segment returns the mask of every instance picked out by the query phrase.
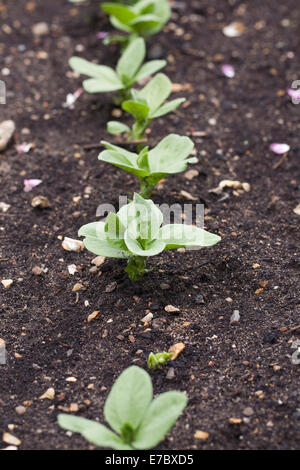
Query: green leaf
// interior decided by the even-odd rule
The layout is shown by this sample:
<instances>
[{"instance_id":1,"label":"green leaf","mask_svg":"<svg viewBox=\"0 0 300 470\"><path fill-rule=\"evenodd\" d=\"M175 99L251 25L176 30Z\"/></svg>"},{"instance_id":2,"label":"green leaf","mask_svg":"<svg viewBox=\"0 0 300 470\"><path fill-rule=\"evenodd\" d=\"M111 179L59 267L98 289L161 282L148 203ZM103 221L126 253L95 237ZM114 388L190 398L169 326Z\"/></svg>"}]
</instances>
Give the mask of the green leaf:
<instances>
[{"instance_id":1,"label":"green leaf","mask_svg":"<svg viewBox=\"0 0 300 470\"><path fill-rule=\"evenodd\" d=\"M108 240L98 240L94 238L86 238L83 242L86 248L93 253L97 255L113 258L120 258L124 259L128 258L130 254L127 249L125 243L121 243L124 247L123 250L110 246L114 243Z\"/></svg>"},{"instance_id":2,"label":"green leaf","mask_svg":"<svg viewBox=\"0 0 300 470\"><path fill-rule=\"evenodd\" d=\"M101 222L96 222L88 224L81 227L77 235L86 237L83 241L86 248L93 253L97 255L105 256L115 258L127 258L129 254L125 244L122 239L121 243L113 243L114 240L109 241L106 237L105 228L105 223Z\"/></svg>"},{"instance_id":3,"label":"green leaf","mask_svg":"<svg viewBox=\"0 0 300 470\"><path fill-rule=\"evenodd\" d=\"M120 90L124 88L123 84L120 81L117 85L117 83L113 83L106 79L105 78L101 79L99 78L95 79L91 78L93 79L88 79L83 81L83 88L89 93L100 93L111 92Z\"/></svg>"},{"instance_id":4,"label":"green leaf","mask_svg":"<svg viewBox=\"0 0 300 470\"><path fill-rule=\"evenodd\" d=\"M113 151L103 151L99 156L99 160L109 163L115 166L139 177L143 177L147 175L147 171L142 169L138 168L136 163L137 155L135 157L135 162L130 161L123 155L117 152Z\"/></svg>"},{"instance_id":5,"label":"green leaf","mask_svg":"<svg viewBox=\"0 0 300 470\"><path fill-rule=\"evenodd\" d=\"M184 98L180 98L176 99L166 103L162 106L158 108L155 112L151 113L150 114L151 119L160 117L169 113L180 106L182 103L186 101L186 99Z\"/></svg>"},{"instance_id":6,"label":"green leaf","mask_svg":"<svg viewBox=\"0 0 300 470\"><path fill-rule=\"evenodd\" d=\"M164 60L151 60L153 61L146 62L140 69L137 73L135 77L135 81L138 81L148 77L152 75L161 69L166 66L167 62Z\"/></svg>"},{"instance_id":7,"label":"green leaf","mask_svg":"<svg viewBox=\"0 0 300 470\"><path fill-rule=\"evenodd\" d=\"M129 425L135 430L139 425L144 415L152 400L152 384L149 374L142 369L136 366L131 366L120 375L114 384L106 401L104 408L104 414L105 418L110 425L116 432L120 432L125 424Z\"/></svg>"},{"instance_id":8,"label":"green leaf","mask_svg":"<svg viewBox=\"0 0 300 470\"><path fill-rule=\"evenodd\" d=\"M147 117L149 113L150 109L147 105L130 100L129 101L125 101L122 105L122 109L126 111L134 117L136 121L144 121Z\"/></svg>"},{"instance_id":9,"label":"green leaf","mask_svg":"<svg viewBox=\"0 0 300 470\"><path fill-rule=\"evenodd\" d=\"M130 21L129 26L134 29L137 33L147 33L147 30L150 30L156 28L161 25L161 21L156 15L150 14L146 14L148 15L142 15Z\"/></svg>"},{"instance_id":10,"label":"green leaf","mask_svg":"<svg viewBox=\"0 0 300 470\"><path fill-rule=\"evenodd\" d=\"M126 125L122 123L115 121L111 121L107 123L107 131L111 134L120 134L125 132L129 133L130 132L130 128Z\"/></svg>"},{"instance_id":11,"label":"green leaf","mask_svg":"<svg viewBox=\"0 0 300 470\"><path fill-rule=\"evenodd\" d=\"M222 238L209 232L199 228L191 225L179 224L164 225L160 230L160 239L166 243L166 250L183 247L207 247L212 246L218 243Z\"/></svg>"},{"instance_id":12,"label":"green leaf","mask_svg":"<svg viewBox=\"0 0 300 470\"><path fill-rule=\"evenodd\" d=\"M149 242L157 238L160 232L160 227L163 221L163 215L159 208L151 200L145 199L136 193L134 193L133 201L127 205L122 207L118 213L118 215L123 226L127 228L127 237L132 239L134 239L137 229L137 223L140 224L140 230L143 239Z\"/></svg>"},{"instance_id":13,"label":"green leaf","mask_svg":"<svg viewBox=\"0 0 300 470\"><path fill-rule=\"evenodd\" d=\"M137 166L142 169L146 171L144 172L148 172L144 175L148 174L149 170L148 156L148 152L149 148L145 146L139 154L137 160Z\"/></svg>"},{"instance_id":14,"label":"green leaf","mask_svg":"<svg viewBox=\"0 0 300 470\"><path fill-rule=\"evenodd\" d=\"M69 60L69 64L72 69L76 72L80 74L89 76L93 78L97 78L108 81L114 84L121 84L119 77L113 69L107 66L99 65L76 56L74 56Z\"/></svg>"},{"instance_id":15,"label":"green leaf","mask_svg":"<svg viewBox=\"0 0 300 470\"><path fill-rule=\"evenodd\" d=\"M116 69L118 74L120 78L124 76L129 79L133 78L141 66L144 60L146 53L146 48L144 39L140 38L137 38L128 46L122 55L117 65Z\"/></svg>"},{"instance_id":16,"label":"green leaf","mask_svg":"<svg viewBox=\"0 0 300 470\"><path fill-rule=\"evenodd\" d=\"M109 447L118 450L132 450L132 447L122 441L120 437L101 424L94 421L66 414L58 414L58 424L64 429L79 433L89 441L95 445L102 447Z\"/></svg>"},{"instance_id":17,"label":"green leaf","mask_svg":"<svg viewBox=\"0 0 300 470\"><path fill-rule=\"evenodd\" d=\"M143 247L139 240L131 237L132 233L132 226L130 231L129 228L125 233L124 237L125 243L128 249L133 255L145 257L154 256L164 251L165 247L165 243L159 240L154 240L147 244Z\"/></svg>"},{"instance_id":18,"label":"green leaf","mask_svg":"<svg viewBox=\"0 0 300 470\"><path fill-rule=\"evenodd\" d=\"M186 170L187 162L186 158L191 154L194 147L193 141L189 138L184 136L180 136L176 134L170 134L162 140L160 142L156 147L149 152L148 160L150 169L150 173L175 173Z\"/></svg>"},{"instance_id":19,"label":"green leaf","mask_svg":"<svg viewBox=\"0 0 300 470\"><path fill-rule=\"evenodd\" d=\"M128 7L121 5L117 5L113 3L103 3L101 6L102 10L114 17L121 23L125 25L129 25L130 22L137 16L135 12L131 9Z\"/></svg>"},{"instance_id":20,"label":"green leaf","mask_svg":"<svg viewBox=\"0 0 300 470\"><path fill-rule=\"evenodd\" d=\"M95 222L84 225L79 229L78 234L79 237L83 236L85 237L89 237L106 240L105 239L105 226L104 222Z\"/></svg>"},{"instance_id":21,"label":"green leaf","mask_svg":"<svg viewBox=\"0 0 300 470\"><path fill-rule=\"evenodd\" d=\"M170 391L162 394L153 400L144 417L135 436L132 446L136 449L143 450L155 447L164 437L174 424L186 406L187 402L187 397L182 393L174 391Z\"/></svg>"},{"instance_id":22,"label":"green leaf","mask_svg":"<svg viewBox=\"0 0 300 470\"><path fill-rule=\"evenodd\" d=\"M145 99L149 106L152 114L161 106L163 102L167 99L171 92L172 84L168 77L165 74L159 73L143 88L139 94L141 98Z\"/></svg>"}]
</instances>

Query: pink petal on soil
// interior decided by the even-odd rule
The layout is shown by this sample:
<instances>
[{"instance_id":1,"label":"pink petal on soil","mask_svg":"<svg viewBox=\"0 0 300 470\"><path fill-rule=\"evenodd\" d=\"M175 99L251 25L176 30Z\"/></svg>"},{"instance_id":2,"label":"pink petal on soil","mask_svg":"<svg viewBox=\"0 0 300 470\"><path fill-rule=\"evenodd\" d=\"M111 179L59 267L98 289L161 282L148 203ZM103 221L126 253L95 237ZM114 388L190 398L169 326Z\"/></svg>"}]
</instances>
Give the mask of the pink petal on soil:
<instances>
[{"instance_id":1,"label":"pink petal on soil","mask_svg":"<svg viewBox=\"0 0 300 470\"><path fill-rule=\"evenodd\" d=\"M17 149L18 154L28 153L31 149L33 145L34 144L31 143L27 144L21 144L16 146L16 151Z\"/></svg>"},{"instance_id":2,"label":"pink petal on soil","mask_svg":"<svg viewBox=\"0 0 300 470\"><path fill-rule=\"evenodd\" d=\"M290 149L290 147L288 144L282 143L274 143L269 146L270 150L279 155L287 153Z\"/></svg>"},{"instance_id":3,"label":"pink petal on soil","mask_svg":"<svg viewBox=\"0 0 300 470\"><path fill-rule=\"evenodd\" d=\"M300 101L300 90L299 90L288 88L286 91L289 96L295 100Z\"/></svg>"},{"instance_id":4,"label":"pink petal on soil","mask_svg":"<svg viewBox=\"0 0 300 470\"><path fill-rule=\"evenodd\" d=\"M221 70L224 75L228 78L233 78L235 75L235 71L234 67L228 64L224 64L221 66Z\"/></svg>"},{"instance_id":5,"label":"pink petal on soil","mask_svg":"<svg viewBox=\"0 0 300 470\"><path fill-rule=\"evenodd\" d=\"M74 92L74 94L71 93L66 96L66 101L67 102L63 103L63 107L66 108L73 109L73 106L75 102L76 102L83 92L83 90L84 89L80 88Z\"/></svg>"},{"instance_id":6,"label":"pink petal on soil","mask_svg":"<svg viewBox=\"0 0 300 470\"><path fill-rule=\"evenodd\" d=\"M24 179L24 190L25 192L29 192L35 187L42 183L42 180L36 179Z\"/></svg>"},{"instance_id":7,"label":"pink petal on soil","mask_svg":"<svg viewBox=\"0 0 300 470\"><path fill-rule=\"evenodd\" d=\"M101 31L97 33L97 38L100 39L105 39L108 35L108 33L107 32L103 32Z\"/></svg>"}]
</instances>

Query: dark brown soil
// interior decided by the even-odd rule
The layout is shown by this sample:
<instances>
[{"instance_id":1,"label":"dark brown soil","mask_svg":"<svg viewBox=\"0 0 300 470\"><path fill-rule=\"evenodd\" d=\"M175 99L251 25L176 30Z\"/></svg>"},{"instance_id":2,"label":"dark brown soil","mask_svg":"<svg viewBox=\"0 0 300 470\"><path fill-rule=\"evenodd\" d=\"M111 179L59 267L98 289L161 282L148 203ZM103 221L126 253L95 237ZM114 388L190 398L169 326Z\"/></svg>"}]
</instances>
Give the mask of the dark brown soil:
<instances>
[{"instance_id":1,"label":"dark brown soil","mask_svg":"<svg viewBox=\"0 0 300 470\"><path fill-rule=\"evenodd\" d=\"M159 45L170 63L166 70L174 83L190 84L190 88L175 95L188 97L187 106L155 123L149 136L151 145L170 132L191 135L199 151L198 176L189 182L183 175L170 177L152 197L158 203L187 203L179 191L185 190L206 204L206 229L222 235L223 241L213 249L187 253L169 252L148 261L153 270L140 284L131 285L124 274L122 261L106 259L101 276L90 274L92 255L86 251L79 254L63 251L60 240L65 236L76 238L80 225L95 220L96 207L102 202L117 204L119 194L131 194L138 187L134 178L97 160L98 149L85 150L84 146L109 137L104 129L113 109L110 96L81 96L73 111L62 108L67 94L76 90L82 81L70 76L67 59L75 53L111 66L118 59L118 46L104 47L95 33L111 29L96 0L78 7L61 0L7 1L1 0L0 69L8 90L7 106L0 105L1 119L14 119L17 126L15 140L0 157L1 200L12 205L7 213L0 213L0 279L14 279L13 285L7 291L0 285L0 337L7 342L8 362L1 366L0 413L0 432L8 431L22 440L20 449L88 449L90 445L80 436L69 437L56 424L57 413L75 403L79 408L78 415L103 420L102 408L110 387L120 372L133 363L145 368L148 352L166 350L174 343L185 342L185 350L174 363L175 378L166 380L167 369L152 373L155 393L173 389L187 392L190 404L159 449L297 449L300 436L300 415L299 366L291 363L292 343L299 335L299 216L292 211L300 201L299 160L299 106L293 105L284 91L299 75L299 43L300 9L298 0L253 0L249 1L189 0L176 2L172 21L161 34L152 38L148 46ZM224 200L208 191L225 179L237 180L251 184L251 192L228 192ZM222 28L236 19L248 28L241 37L231 39L223 35ZM292 148L285 159L268 151L271 142L287 142ZM31 32L32 25L45 20L51 28L50 34L37 40ZM48 196L52 209L38 211L30 206L34 195ZM23 189L23 178L39 178L44 182L27 194ZM221 63L234 64L237 77L228 80L220 72ZM35 147L27 154L18 155L14 145L32 141ZM148 332L140 321L149 309L156 319ZM56 390L54 401L38 399L50 386ZM174 316L163 311L168 303L180 307L180 314ZM229 323L234 309L239 309L241 320L234 326ZM38 277L31 272L34 266L45 266L49 271ZM87 289L79 291L78 302L72 288L76 282L82 282ZM203 441L193 438L197 429L209 433L209 438ZM80 271L71 277L66 268L75 263ZM14 409L26 402L27 412L20 416ZM88 324L87 316L100 309L97 319ZM114 281L117 289L108 294L105 289ZM254 412L248 419L243 413L249 406ZM205 137L192 136L199 131L207 133ZM88 198L85 193L87 186L93 188ZM10 75L3 76L4 68L10 69ZM65 381L69 377L76 377L76 382ZM243 421L233 425L232 418Z\"/></svg>"}]
</instances>

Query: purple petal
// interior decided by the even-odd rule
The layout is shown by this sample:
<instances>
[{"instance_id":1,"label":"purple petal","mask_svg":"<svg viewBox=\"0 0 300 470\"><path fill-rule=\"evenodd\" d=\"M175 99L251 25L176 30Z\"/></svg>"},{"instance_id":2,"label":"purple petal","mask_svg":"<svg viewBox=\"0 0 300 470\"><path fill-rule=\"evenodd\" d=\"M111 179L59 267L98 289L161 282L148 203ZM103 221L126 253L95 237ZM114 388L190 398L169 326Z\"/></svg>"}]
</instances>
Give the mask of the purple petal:
<instances>
[{"instance_id":1,"label":"purple petal","mask_svg":"<svg viewBox=\"0 0 300 470\"><path fill-rule=\"evenodd\" d=\"M17 149L18 154L28 153L31 149L33 145L32 143L27 144L23 143L25 144L21 144L16 146L16 151Z\"/></svg>"},{"instance_id":2,"label":"purple petal","mask_svg":"<svg viewBox=\"0 0 300 470\"><path fill-rule=\"evenodd\" d=\"M270 145L270 150L279 155L287 153L290 149L290 147L288 144L282 143L274 143Z\"/></svg>"},{"instance_id":3,"label":"purple petal","mask_svg":"<svg viewBox=\"0 0 300 470\"><path fill-rule=\"evenodd\" d=\"M300 90L299 90L288 88L286 91L289 96L294 99L298 101L300 101Z\"/></svg>"},{"instance_id":4,"label":"purple petal","mask_svg":"<svg viewBox=\"0 0 300 470\"><path fill-rule=\"evenodd\" d=\"M35 187L42 183L42 180L36 179L24 179L24 190L25 192L29 192Z\"/></svg>"},{"instance_id":5,"label":"purple petal","mask_svg":"<svg viewBox=\"0 0 300 470\"><path fill-rule=\"evenodd\" d=\"M97 33L97 38L100 39L105 39L108 35L108 33L107 32L103 32L101 31Z\"/></svg>"},{"instance_id":6,"label":"purple petal","mask_svg":"<svg viewBox=\"0 0 300 470\"><path fill-rule=\"evenodd\" d=\"M224 75L228 78L233 78L235 75L235 71L234 67L228 64L224 64L221 66L221 70Z\"/></svg>"}]
</instances>

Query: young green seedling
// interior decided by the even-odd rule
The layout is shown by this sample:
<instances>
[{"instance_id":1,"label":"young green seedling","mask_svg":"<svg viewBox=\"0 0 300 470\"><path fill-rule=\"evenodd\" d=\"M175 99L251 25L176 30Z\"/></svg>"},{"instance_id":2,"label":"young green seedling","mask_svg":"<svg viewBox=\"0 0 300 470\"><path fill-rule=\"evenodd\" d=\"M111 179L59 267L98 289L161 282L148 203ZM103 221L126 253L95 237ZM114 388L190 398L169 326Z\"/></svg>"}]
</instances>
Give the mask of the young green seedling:
<instances>
[{"instance_id":1,"label":"young green seedling","mask_svg":"<svg viewBox=\"0 0 300 470\"><path fill-rule=\"evenodd\" d=\"M170 360L174 353L170 353L164 352L153 354L155 353L151 352L148 357L147 364L148 368L151 369L158 369L167 364Z\"/></svg>"},{"instance_id":2,"label":"young green seedling","mask_svg":"<svg viewBox=\"0 0 300 470\"><path fill-rule=\"evenodd\" d=\"M139 154L128 151L104 141L101 143L108 149L100 153L99 160L109 163L137 176L140 182L140 195L145 198L149 198L153 190L157 183L168 175L178 173L186 170L188 163L194 163L198 160L194 157L188 158L194 147L192 140L187 137L181 136L174 134L170 134L159 143L156 147L149 151L147 146Z\"/></svg>"},{"instance_id":3,"label":"young green seedling","mask_svg":"<svg viewBox=\"0 0 300 470\"><path fill-rule=\"evenodd\" d=\"M141 38L136 38L130 45L122 55L116 66L116 70L104 65L98 65L76 56L72 57L69 61L70 66L75 72L92 77L83 81L83 88L89 93L102 93L119 91L120 95L119 104L131 98L130 90L133 84L142 79L146 78L155 73L166 65L166 61L162 60L152 60L142 65L146 55L145 41Z\"/></svg>"},{"instance_id":4,"label":"young green seedling","mask_svg":"<svg viewBox=\"0 0 300 470\"><path fill-rule=\"evenodd\" d=\"M161 226L163 222L163 212L150 200L146 199L135 193L133 201L121 208L117 214L110 213L105 222L96 222L85 225L79 230L78 235L85 237L83 243L88 250L95 254L107 257L127 259L128 263L125 270L132 281L141 280L146 272L146 263L147 257L154 256L166 250L188 247L207 247L212 246L219 242L221 238L195 226L182 224L174 224Z\"/></svg>"},{"instance_id":5,"label":"young green seedling","mask_svg":"<svg viewBox=\"0 0 300 470\"><path fill-rule=\"evenodd\" d=\"M185 98L180 98L164 103L171 93L172 89L172 84L168 77L163 73L159 73L140 91L133 89L131 91L132 99L124 101L122 105L123 110L124 110L133 116L135 120L132 129L125 125L116 121L112 121L108 122L107 127L108 132L114 134L125 132L129 133L131 139L135 140L139 140L143 138L146 130L151 120L165 115L176 109L181 104L185 101Z\"/></svg>"},{"instance_id":6,"label":"young green seedling","mask_svg":"<svg viewBox=\"0 0 300 470\"><path fill-rule=\"evenodd\" d=\"M117 41L122 42L125 46L131 42L135 38L139 36L146 38L159 32L170 18L171 14L171 11L168 0L140 0L131 5L122 5L109 2L106 2L101 5L102 10L109 14L112 25L117 29L127 33L127 36L117 35L105 40L106 44L113 41Z\"/></svg>"},{"instance_id":7,"label":"young green seedling","mask_svg":"<svg viewBox=\"0 0 300 470\"><path fill-rule=\"evenodd\" d=\"M58 423L64 429L81 434L86 439L96 446L112 448L118 450L144 450L154 448L172 427L187 405L187 397L182 392L171 391L160 394L154 400L151 378L147 372L136 366L131 366L120 375L112 387L104 406L104 417L114 431L97 422L67 414L58 414Z\"/></svg>"}]
</instances>

